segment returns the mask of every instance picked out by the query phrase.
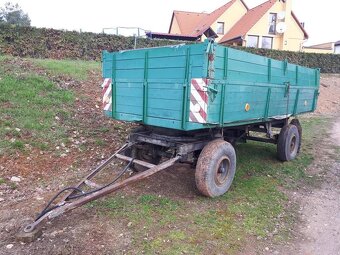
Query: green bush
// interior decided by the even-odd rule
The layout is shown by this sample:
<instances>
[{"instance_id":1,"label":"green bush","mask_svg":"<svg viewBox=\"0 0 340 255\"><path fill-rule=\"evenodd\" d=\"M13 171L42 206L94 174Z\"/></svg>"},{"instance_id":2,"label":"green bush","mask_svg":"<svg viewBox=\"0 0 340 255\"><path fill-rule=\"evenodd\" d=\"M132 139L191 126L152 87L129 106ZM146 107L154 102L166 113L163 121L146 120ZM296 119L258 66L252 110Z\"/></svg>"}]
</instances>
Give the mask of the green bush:
<instances>
[{"instance_id":1,"label":"green bush","mask_svg":"<svg viewBox=\"0 0 340 255\"><path fill-rule=\"evenodd\" d=\"M112 35L89 33L81 33L74 31L64 31L51 29L28 27L10 26L1 24L0 27L0 53L14 56L40 58L67 59L100 60L102 50L116 51L130 49L134 49L134 37L127 37ZM293 63L314 68L321 68L321 72L326 73L340 73L340 55L332 54L322 54L282 51L252 48L237 48L253 53L280 60L286 59L291 63ZM178 44L182 42L167 40L156 40L137 38L137 48L145 48Z\"/></svg>"},{"instance_id":2,"label":"green bush","mask_svg":"<svg viewBox=\"0 0 340 255\"><path fill-rule=\"evenodd\" d=\"M64 31L52 29L28 27L11 26L0 24L0 54L4 54L23 57L41 58L66 59L100 60L102 50L116 51L120 50L133 49L135 38L112 35L89 33L81 33L74 31ZM178 44L178 41L160 40L153 40L141 38L137 38L137 48L144 48Z\"/></svg>"},{"instance_id":3,"label":"green bush","mask_svg":"<svg viewBox=\"0 0 340 255\"><path fill-rule=\"evenodd\" d=\"M322 73L340 73L340 54L324 54L310 53L298 52L286 51L272 50L255 48L237 47L233 47L235 48L263 56L279 60L283 60L287 59L291 63L312 68L320 68Z\"/></svg>"}]
</instances>

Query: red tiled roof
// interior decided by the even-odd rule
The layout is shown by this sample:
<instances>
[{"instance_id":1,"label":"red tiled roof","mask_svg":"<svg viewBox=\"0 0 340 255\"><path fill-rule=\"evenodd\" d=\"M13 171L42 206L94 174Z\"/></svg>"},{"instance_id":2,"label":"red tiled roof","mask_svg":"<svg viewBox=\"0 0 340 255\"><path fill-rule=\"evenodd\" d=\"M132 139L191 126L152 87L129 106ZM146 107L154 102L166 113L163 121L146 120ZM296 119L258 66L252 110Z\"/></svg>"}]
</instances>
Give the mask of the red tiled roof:
<instances>
[{"instance_id":1,"label":"red tiled roof","mask_svg":"<svg viewBox=\"0 0 340 255\"><path fill-rule=\"evenodd\" d=\"M174 11L173 14L171 23L171 25L175 17L177 21L180 29L181 34L192 34L197 24L204 18L209 15L206 13L187 12L181 11ZM169 34L170 32L170 30L171 26L169 29Z\"/></svg>"},{"instance_id":2,"label":"red tiled roof","mask_svg":"<svg viewBox=\"0 0 340 255\"><path fill-rule=\"evenodd\" d=\"M231 0L231 1L222 6L211 13L209 14L204 18L196 25L194 31L193 29L192 34L197 35L202 34L207 30L208 30L213 23L226 11L238 0Z\"/></svg>"},{"instance_id":3,"label":"red tiled roof","mask_svg":"<svg viewBox=\"0 0 340 255\"><path fill-rule=\"evenodd\" d=\"M258 6L251 9L239 20L219 42L222 43L245 35L264 15L276 2L276 0L270 0Z\"/></svg>"},{"instance_id":4,"label":"red tiled roof","mask_svg":"<svg viewBox=\"0 0 340 255\"><path fill-rule=\"evenodd\" d=\"M221 43L233 40L233 39L241 37L246 35L249 30L255 25L276 2L276 0L270 0L250 10L239 20L219 42ZM308 35L307 33L300 23L296 16L293 12L291 12L292 16L295 20L304 34L305 39L308 39Z\"/></svg>"},{"instance_id":5,"label":"red tiled roof","mask_svg":"<svg viewBox=\"0 0 340 255\"><path fill-rule=\"evenodd\" d=\"M209 14L205 13L186 12L182 11L174 11L173 13L172 20L170 25L169 32L170 34L170 30L174 17L176 17L178 24L180 28L181 34L189 34L193 36L198 36L204 34L217 19L234 4L238 0L232 0L227 3ZM241 0L242 4L248 9L247 5Z\"/></svg>"}]
</instances>

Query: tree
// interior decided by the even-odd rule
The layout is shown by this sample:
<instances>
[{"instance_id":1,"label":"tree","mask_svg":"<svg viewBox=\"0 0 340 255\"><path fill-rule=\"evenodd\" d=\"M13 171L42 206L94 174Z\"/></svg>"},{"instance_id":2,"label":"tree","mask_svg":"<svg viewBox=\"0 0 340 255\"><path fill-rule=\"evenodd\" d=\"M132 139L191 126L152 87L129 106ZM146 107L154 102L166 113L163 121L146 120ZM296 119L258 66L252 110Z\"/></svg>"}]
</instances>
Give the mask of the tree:
<instances>
[{"instance_id":1,"label":"tree","mask_svg":"<svg viewBox=\"0 0 340 255\"><path fill-rule=\"evenodd\" d=\"M0 23L4 23L22 26L30 26L31 21L27 13L24 13L20 6L17 4L13 4L9 2L8 2L6 3L5 3L4 7L0 8Z\"/></svg>"}]
</instances>

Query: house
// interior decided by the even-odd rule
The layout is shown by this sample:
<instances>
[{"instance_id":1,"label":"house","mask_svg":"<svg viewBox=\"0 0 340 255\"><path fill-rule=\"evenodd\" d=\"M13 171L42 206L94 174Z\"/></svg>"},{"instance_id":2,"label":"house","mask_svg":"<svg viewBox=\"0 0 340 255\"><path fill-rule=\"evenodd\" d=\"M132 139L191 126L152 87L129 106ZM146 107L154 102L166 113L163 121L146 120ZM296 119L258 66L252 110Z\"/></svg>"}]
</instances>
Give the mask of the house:
<instances>
[{"instance_id":1,"label":"house","mask_svg":"<svg viewBox=\"0 0 340 255\"><path fill-rule=\"evenodd\" d=\"M249 9L243 0L232 0L211 13L201 13L178 11L174 11L171 20L170 27L168 33L158 33L150 32L148 36L154 38L162 38L178 40L202 41L209 37L213 37L217 42L227 45L234 45L282 50L301 51L304 41L308 39L308 35L303 26L299 21L292 10L292 0L269 0L251 9Z\"/></svg>"},{"instance_id":2,"label":"house","mask_svg":"<svg viewBox=\"0 0 340 255\"><path fill-rule=\"evenodd\" d=\"M334 53L336 54L340 54L340 40L336 42L335 41L335 45L334 48L335 46Z\"/></svg>"},{"instance_id":3,"label":"house","mask_svg":"<svg viewBox=\"0 0 340 255\"><path fill-rule=\"evenodd\" d=\"M324 54L330 53L334 53L334 42L327 42L329 43L316 44L318 45L305 46L303 47L303 51L309 53L326 53Z\"/></svg>"},{"instance_id":4,"label":"house","mask_svg":"<svg viewBox=\"0 0 340 255\"><path fill-rule=\"evenodd\" d=\"M340 41L336 41L338 42L331 42L314 45L308 46L303 47L303 51L309 53L315 53L334 54L340 54Z\"/></svg>"}]
</instances>

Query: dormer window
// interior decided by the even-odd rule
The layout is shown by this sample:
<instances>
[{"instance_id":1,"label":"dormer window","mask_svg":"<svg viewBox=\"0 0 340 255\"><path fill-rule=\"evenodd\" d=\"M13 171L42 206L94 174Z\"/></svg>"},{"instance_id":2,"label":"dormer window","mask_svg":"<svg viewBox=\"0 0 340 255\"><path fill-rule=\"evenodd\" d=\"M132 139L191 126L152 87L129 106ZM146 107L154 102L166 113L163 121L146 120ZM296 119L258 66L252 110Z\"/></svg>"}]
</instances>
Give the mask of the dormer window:
<instances>
[{"instance_id":1,"label":"dormer window","mask_svg":"<svg viewBox=\"0 0 340 255\"><path fill-rule=\"evenodd\" d=\"M277 18L277 14L275 13L270 13L269 16L269 32L267 33L272 34L276 34L276 28Z\"/></svg>"},{"instance_id":2,"label":"dormer window","mask_svg":"<svg viewBox=\"0 0 340 255\"><path fill-rule=\"evenodd\" d=\"M224 34L224 22L217 22L217 34Z\"/></svg>"}]
</instances>

